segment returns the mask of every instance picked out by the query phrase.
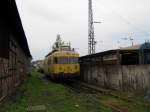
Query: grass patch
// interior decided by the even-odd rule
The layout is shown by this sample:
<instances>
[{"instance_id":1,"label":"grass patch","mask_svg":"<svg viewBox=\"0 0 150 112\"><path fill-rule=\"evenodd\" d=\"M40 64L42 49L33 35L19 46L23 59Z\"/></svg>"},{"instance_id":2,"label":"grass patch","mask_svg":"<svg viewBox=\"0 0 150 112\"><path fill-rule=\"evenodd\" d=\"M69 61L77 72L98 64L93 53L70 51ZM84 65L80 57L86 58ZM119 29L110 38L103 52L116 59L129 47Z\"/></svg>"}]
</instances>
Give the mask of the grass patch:
<instances>
[{"instance_id":1,"label":"grass patch","mask_svg":"<svg viewBox=\"0 0 150 112\"><path fill-rule=\"evenodd\" d=\"M26 110L28 106L45 105L47 109L48 112L112 112L111 107L113 106L121 109L125 111L126 112L150 112L150 109L145 107L141 105L137 105L120 100L114 97L100 94L99 93L95 94L82 93L77 93L67 88L60 84L54 83L50 81L44 80L39 73L35 70L33 70L31 75L18 90L16 95L10 100L6 102L3 106L3 108L0 108L0 112L27 112ZM127 93L119 92L114 92L114 94L122 95L123 96L127 95ZM128 97L129 96L133 98L136 96L131 93L128 93ZM142 102L141 97L136 99L137 100Z\"/></svg>"},{"instance_id":2,"label":"grass patch","mask_svg":"<svg viewBox=\"0 0 150 112\"><path fill-rule=\"evenodd\" d=\"M0 110L0 112L26 112L26 110L28 106L45 105L47 108L48 112L111 112L111 110L109 108L102 105L101 105L99 101L95 100L93 95L91 94L79 93L79 94L72 92L65 87L63 85L54 83L50 81L44 81L44 80L40 78L40 74L35 70L34 71L33 69L32 74L28 79L19 89L16 96L11 100L4 104L3 109L4 110Z\"/></svg>"},{"instance_id":3,"label":"grass patch","mask_svg":"<svg viewBox=\"0 0 150 112\"><path fill-rule=\"evenodd\" d=\"M143 105L144 101L143 103L143 99L142 101L140 97L140 100L136 100L134 101L141 102L140 104L133 104L135 103L125 101L111 96L102 95L100 99L101 99L100 102L106 106L111 107L116 107L123 111L124 112L150 112L150 108ZM125 94L123 95L127 95L129 94ZM119 94L119 93L120 92L116 93ZM141 96L136 96L139 97Z\"/></svg>"}]
</instances>

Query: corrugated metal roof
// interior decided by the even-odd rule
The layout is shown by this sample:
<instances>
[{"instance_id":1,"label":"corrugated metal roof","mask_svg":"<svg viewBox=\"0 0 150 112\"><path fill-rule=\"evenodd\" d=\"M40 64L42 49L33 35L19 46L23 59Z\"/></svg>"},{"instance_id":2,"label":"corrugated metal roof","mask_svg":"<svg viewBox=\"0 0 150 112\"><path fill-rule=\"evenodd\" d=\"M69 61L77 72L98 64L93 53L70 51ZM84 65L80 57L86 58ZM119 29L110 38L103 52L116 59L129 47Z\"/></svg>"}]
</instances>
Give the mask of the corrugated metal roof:
<instances>
[{"instance_id":1,"label":"corrugated metal roof","mask_svg":"<svg viewBox=\"0 0 150 112\"><path fill-rule=\"evenodd\" d=\"M123 52L127 51L125 52L132 51L136 51L140 49L141 45L140 43L140 45L136 45L127 47L123 47L119 49L115 49L101 52L89 55L81 56L80 59L86 58L90 58L104 55L115 53L117 53L118 50Z\"/></svg>"},{"instance_id":2,"label":"corrugated metal roof","mask_svg":"<svg viewBox=\"0 0 150 112\"><path fill-rule=\"evenodd\" d=\"M113 49L115 50L110 50L97 53L89 55L81 56L80 59L85 58L90 58L104 55L117 52L118 49Z\"/></svg>"}]
</instances>

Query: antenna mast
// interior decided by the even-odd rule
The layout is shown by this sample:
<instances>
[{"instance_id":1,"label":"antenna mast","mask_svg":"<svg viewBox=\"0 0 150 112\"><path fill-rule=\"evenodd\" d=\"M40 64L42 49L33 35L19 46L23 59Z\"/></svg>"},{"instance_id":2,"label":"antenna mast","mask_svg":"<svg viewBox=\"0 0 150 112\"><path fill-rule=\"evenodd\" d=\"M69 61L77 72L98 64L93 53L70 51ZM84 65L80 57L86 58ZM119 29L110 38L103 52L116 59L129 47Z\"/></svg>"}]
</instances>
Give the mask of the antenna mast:
<instances>
[{"instance_id":1,"label":"antenna mast","mask_svg":"<svg viewBox=\"0 0 150 112\"><path fill-rule=\"evenodd\" d=\"M95 48L96 42L94 36L94 27L93 14L92 4L92 0L89 0L89 16L88 20L89 18L88 23L88 54L94 54L95 52Z\"/></svg>"}]
</instances>

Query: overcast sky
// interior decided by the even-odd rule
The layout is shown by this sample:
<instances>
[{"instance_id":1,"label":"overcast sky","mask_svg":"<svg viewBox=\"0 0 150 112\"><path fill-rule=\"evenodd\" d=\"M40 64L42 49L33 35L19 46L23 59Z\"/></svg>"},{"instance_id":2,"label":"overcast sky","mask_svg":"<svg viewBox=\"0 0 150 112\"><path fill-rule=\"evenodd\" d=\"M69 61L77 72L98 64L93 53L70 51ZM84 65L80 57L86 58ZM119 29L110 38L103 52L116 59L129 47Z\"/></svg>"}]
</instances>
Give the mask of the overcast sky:
<instances>
[{"instance_id":1,"label":"overcast sky","mask_svg":"<svg viewBox=\"0 0 150 112\"><path fill-rule=\"evenodd\" d=\"M78 52L82 55L86 55L88 51L88 0L16 0L23 24L24 29L28 40L30 49L34 60L38 59L42 59L49 51L50 53L50 48L54 42L57 34L60 34L63 40L71 43L72 47L76 48ZM95 38L97 42L96 51L97 52L131 45L131 42L128 40L124 40L121 38L127 38L132 37L134 40L134 44L144 43L146 39L150 39L150 0L93 0L94 20L103 22L100 24L95 24Z\"/></svg>"}]
</instances>

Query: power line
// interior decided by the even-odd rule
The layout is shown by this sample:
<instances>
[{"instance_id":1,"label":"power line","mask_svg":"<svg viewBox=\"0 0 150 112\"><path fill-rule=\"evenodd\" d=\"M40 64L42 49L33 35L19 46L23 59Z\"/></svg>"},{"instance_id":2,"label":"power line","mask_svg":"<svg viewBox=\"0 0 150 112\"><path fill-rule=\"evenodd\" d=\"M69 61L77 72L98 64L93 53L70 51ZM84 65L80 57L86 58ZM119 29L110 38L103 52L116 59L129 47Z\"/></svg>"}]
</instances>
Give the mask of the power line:
<instances>
[{"instance_id":1,"label":"power line","mask_svg":"<svg viewBox=\"0 0 150 112\"><path fill-rule=\"evenodd\" d=\"M117 12L115 12L124 22L130 26L138 31L142 32L144 35L150 37L150 33L149 35L148 33L144 31L140 28L136 26L127 19Z\"/></svg>"},{"instance_id":2,"label":"power line","mask_svg":"<svg viewBox=\"0 0 150 112\"><path fill-rule=\"evenodd\" d=\"M137 31L142 32L146 37L150 37L150 34L148 32L144 31L140 28L134 25L133 23L130 22L131 22L119 13L113 9L109 7L107 7L107 9L110 9L114 14L116 14L118 17L120 17L120 19L122 19L126 24L128 24L130 27L132 27L133 29L136 29ZM102 1L101 4L103 4ZM101 5L103 7L103 5ZM99 1L100 2L100 1ZM105 7L106 8L106 7Z\"/></svg>"}]
</instances>

